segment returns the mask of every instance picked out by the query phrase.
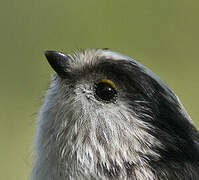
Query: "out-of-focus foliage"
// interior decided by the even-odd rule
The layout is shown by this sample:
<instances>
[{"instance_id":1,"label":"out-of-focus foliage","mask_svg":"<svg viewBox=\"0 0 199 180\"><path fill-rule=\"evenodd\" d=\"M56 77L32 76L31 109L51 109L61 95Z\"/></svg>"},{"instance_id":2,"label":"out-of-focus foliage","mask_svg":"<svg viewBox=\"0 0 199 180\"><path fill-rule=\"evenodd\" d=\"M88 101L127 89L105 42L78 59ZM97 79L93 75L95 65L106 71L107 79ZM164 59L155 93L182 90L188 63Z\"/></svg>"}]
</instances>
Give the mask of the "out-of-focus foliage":
<instances>
[{"instance_id":1,"label":"out-of-focus foliage","mask_svg":"<svg viewBox=\"0 0 199 180\"><path fill-rule=\"evenodd\" d=\"M134 58L150 68L156 73L175 91L182 101L195 123L199 125L198 121L199 115L199 93L199 55L198 51L199 45L199 13L198 9L199 5L199 1L195 0L169 0L165 1L161 0L146 1L140 0L75 0L71 1L67 0L48 0L44 1L38 0L5 0L1 2L0 11L0 47L1 51L0 60L0 142L0 179L5 180L27 180L32 163L31 159L34 135L35 132L37 113L42 102L42 98L49 83L50 75L52 72L43 55L43 51L49 49L56 49L66 52L70 52L77 48L109 48L113 50L118 51Z\"/></svg>"}]
</instances>

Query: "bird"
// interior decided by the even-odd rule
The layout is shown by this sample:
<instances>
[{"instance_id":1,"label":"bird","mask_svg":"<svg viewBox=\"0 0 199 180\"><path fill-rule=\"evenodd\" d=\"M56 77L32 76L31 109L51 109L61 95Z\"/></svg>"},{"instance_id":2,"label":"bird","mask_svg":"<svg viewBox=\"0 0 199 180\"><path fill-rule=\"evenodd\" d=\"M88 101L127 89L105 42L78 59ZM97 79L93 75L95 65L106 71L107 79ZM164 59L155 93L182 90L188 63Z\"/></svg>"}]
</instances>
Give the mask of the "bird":
<instances>
[{"instance_id":1,"label":"bird","mask_svg":"<svg viewBox=\"0 0 199 180\"><path fill-rule=\"evenodd\" d=\"M159 77L148 68L137 61L123 54L107 49L86 49L75 51L69 54L54 50L48 50L44 52L47 61L55 72L52 76L50 86L46 93L43 104L38 114L36 135L34 145L34 162L30 178L32 180L148 180L199 180L199 134L190 117L177 96Z\"/></svg>"}]
</instances>

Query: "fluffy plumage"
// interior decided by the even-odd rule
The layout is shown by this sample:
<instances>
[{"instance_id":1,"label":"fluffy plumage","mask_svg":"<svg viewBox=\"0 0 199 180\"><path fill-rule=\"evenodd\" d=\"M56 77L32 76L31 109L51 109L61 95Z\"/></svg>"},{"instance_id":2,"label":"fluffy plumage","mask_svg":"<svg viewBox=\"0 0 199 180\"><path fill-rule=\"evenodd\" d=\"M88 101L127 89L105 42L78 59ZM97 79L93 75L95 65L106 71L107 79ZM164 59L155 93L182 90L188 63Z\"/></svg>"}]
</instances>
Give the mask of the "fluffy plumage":
<instances>
[{"instance_id":1,"label":"fluffy plumage","mask_svg":"<svg viewBox=\"0 0 199 180\"><path fill-rule=\"evenodd\" d=\"M44 103L40 111L37 125L38 127L35 143L35 161L31 176L31 180L103 180L107 179L138 180L199 180L199 135L190 118L180 102L176 96L161 79L148 69L131 58L109 50L97 49L77 51L71 55L66 55L62 53L54 51L47 51L46 56L51 66L57 73L52 78L52 82L45 98ZM112 81L116 87L117 95L115 101L105 102L98 99L95 91L96 83L103 79L107 79Z\"/></svg>"}]
</instances>

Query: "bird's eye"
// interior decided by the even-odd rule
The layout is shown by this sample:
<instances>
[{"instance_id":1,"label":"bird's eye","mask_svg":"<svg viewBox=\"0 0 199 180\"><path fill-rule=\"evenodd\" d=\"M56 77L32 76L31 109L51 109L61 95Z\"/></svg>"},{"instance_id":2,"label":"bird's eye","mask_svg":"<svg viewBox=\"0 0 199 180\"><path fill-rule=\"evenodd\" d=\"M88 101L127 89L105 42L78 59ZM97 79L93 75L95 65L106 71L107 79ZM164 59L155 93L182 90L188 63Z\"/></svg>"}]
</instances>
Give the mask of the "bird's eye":
<instances>
[{"instance_id":1,"label":"bird's eye","mask_svg":"<svg viewBox=\"0 0 199 180\"><path fill-rule=\"evenodd\" d=\"M116 100L117 94L116 88L115 84L111 81L107 79L104 79L102 80L97 83L96 82L95 89L95 94L97 99L100 100L101 100L108 103L108 102L112 102Z\"/></svg>"}]
</instances>

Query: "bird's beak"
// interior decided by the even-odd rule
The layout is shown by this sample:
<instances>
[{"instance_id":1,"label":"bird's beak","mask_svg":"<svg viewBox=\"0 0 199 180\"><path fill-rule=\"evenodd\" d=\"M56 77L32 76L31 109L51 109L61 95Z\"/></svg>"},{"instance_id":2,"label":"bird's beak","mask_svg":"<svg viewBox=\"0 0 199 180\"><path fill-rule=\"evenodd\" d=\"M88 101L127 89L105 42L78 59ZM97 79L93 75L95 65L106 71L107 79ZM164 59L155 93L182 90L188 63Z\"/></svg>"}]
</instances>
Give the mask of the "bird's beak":
<instances>
[{"instance_id":1,"label":"bird's beak","mask_svg":"<svg viewBox=\"0 0 199 180\"><path fill-rule=\"evenodd\" d=\"M54 70L57 74L62 75L62 76L66 74L68 65L68 61L69 57L65 54L54 50L48 50L44 52L45 55L50 65Z\"/></svg>"}]
</instances>

